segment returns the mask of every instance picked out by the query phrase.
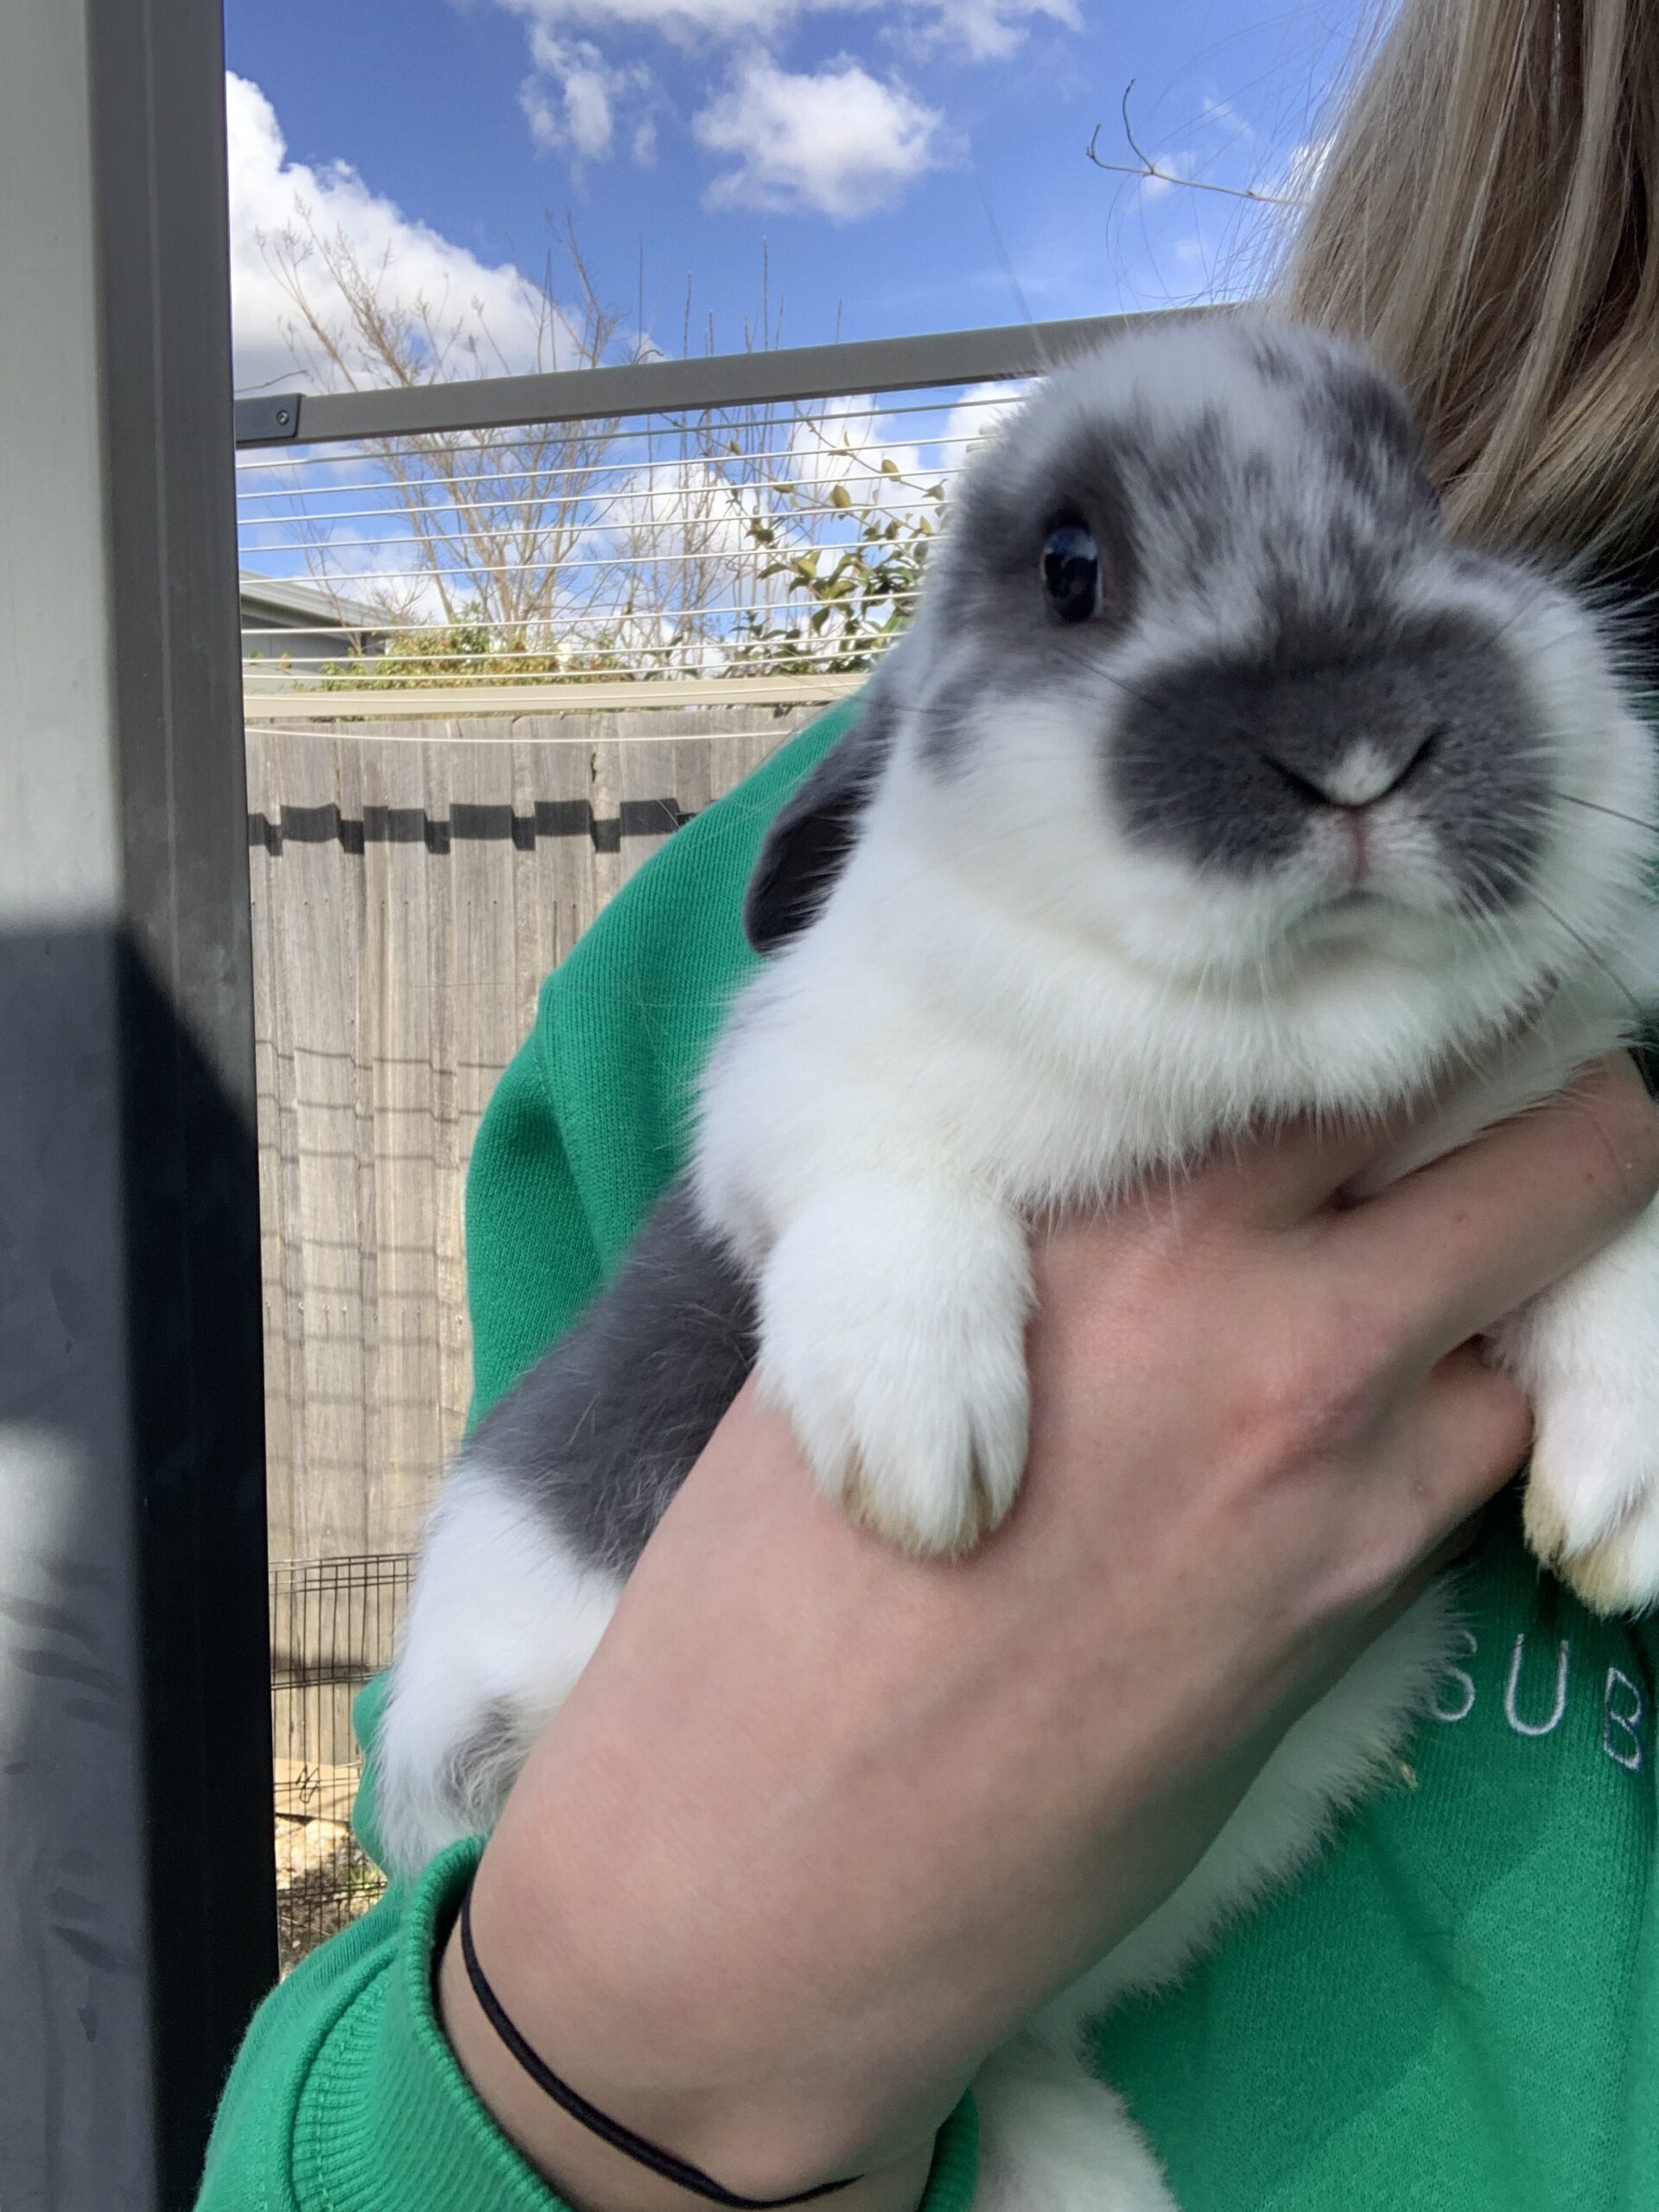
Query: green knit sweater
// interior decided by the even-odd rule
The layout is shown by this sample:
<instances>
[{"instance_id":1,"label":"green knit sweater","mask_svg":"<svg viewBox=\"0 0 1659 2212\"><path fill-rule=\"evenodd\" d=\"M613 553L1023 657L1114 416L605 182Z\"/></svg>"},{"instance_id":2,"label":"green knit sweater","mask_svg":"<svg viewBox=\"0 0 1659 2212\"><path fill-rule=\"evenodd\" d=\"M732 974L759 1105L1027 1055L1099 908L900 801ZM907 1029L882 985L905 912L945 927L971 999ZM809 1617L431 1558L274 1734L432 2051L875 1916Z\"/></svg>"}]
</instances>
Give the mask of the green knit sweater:
<instances>
[{"instance_id":1,"label":"green knit sweater","mask_svg":"<svg viewBox=\"0 0 1659 2212\"><path fill-rule=\"evenodd\" d=\"M1398 1785L1362 1808L1309 1878L1239 1925L1177 1991L1116 2014L1098 2037L1100 2060L1161 2152L1183 2212L1643 2212L1659 2205L1659 1933L1655 1887L1654 1631L1596 1622L1535 1573L1508 1512L1497 1513L1469 1579L1471 1633ZM732 988L751 964L739 925L740 893L765 825L786 792L847 724L843 708L798 736L739 791L683 829L608 909L543 990L536 1030L499 1084L474 1153L467 1211L477 1414L493 1401L582 1308L683 1156L692 1081ZM434 1954L476 1851L457 1848L303 1963L260 2009L227 2087L208 2159L200 2212L542 2212L559 2202L495 2130L450 2057L431 2003ZM974 2190L975 2129L970 2101L940 2135L927 2212L965 2212ZM358 1827L372 1853L373 1685L359 1717L371 1756Z\"/></svg>"}]
</instances>

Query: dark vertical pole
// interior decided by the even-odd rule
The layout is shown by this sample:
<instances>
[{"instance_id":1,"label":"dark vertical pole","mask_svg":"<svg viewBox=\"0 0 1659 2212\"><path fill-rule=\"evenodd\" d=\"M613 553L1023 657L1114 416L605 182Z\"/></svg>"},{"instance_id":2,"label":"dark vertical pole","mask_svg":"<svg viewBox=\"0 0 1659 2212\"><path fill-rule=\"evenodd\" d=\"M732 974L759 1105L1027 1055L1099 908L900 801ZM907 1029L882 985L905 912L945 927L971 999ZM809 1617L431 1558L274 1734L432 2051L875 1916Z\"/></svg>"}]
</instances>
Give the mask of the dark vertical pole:
<instances>
[{"instance_id":1,"label":"dark vertical pole","mask_svg":"<svg viewBox=\"0 0 1659 2212\"><path fill-rule=\"evenodd\" d=\"M91 104L102 316L117 738L124 787L128 994L122 1022L130 1341L137 1531L160 2196L168 2208L192 2201L208 2126L234 2046L275 1968L261 1298L245 775L239 672L221 0L96 0Z\"/></svg>"},{"instance_id":2,"label":"dark vertical pole","mask_svg":"<svg viewBox=\"0 0 1659 2212\"><path fill-rule=\"evenodd\" d=\"M224 2069L274 1965L257 1223L244 774L237 659L221 39L218 0L8 0L0 43L0 2205L35 2212L189 2205Z\"/></svg>"}]
</instances>

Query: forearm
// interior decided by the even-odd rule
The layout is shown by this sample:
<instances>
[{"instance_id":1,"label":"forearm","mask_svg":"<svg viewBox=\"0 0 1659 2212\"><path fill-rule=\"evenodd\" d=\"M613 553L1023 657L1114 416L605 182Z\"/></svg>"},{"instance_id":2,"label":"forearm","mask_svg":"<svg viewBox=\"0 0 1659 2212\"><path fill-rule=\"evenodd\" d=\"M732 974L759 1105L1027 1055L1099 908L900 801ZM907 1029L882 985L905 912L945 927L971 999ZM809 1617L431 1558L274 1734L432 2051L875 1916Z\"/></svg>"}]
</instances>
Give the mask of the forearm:
<instances>
[{"instance_id":1,"label":"forearm","mask_svg":"<svg viewBox=\"0 0 1659 2212\"><path fill-rule=\"evenodd\" d=\"M834 2200L848 2212L903 2212L922 2195L935 2131L957 2104L982 2051L976 2044L926 2062L920 2022L906 2020L910 2060L898 2094L880 2055L893 2038L885 1999L915 1983L900 1901L907 1882L940 1878L918 1836L906 1848L893 1779L913 1717L891 1712L887 1750L875 1748L842 1645L855 1629L836 1609L890 1577L902 1584L918 1572L844 1525L806 1483L785 1427L745 1400L722 1428L676 1515L671 1571L645 1560L594 1663L536 1747L480 1865L473 1902L477 1953L504 2005L547 2063L601 2109L748 2196L786 2196L855 2171L862 2178ZM535 2087L482 2017L451 1939L439 1982L446 2025L464 2066L515 2141L568 2193L608 2211L669 2212L696 2201L607 2148ZM722 1586L748 1592L741 1618L715 1594ZM896 1615L889 1620L889 1662L906 1634Z\"/></svg>"},{"instance_id":2,"label":"forearm","mask_svg":"<svg viewBox=\"0 0 1659 2212\"><path fill-rule=\"evenodd\" d=\"M787 2196L855 2171L865 2178L833 2201L846 2212L902 2212L921 2195L934 2138L984 2057L1052 1988L1142 1916L1203 1847L1234 1788L1219 1761L1207 1763L1202 1791L1163 1786L1164 1715L1149 1699L1103 1700L1091 1686L1094 1562L1087 1544L1067 1547L1068 1604L1046 1521L1062 1503L1039 1469L1033 1503L983 1559L934 1567L899 1559L848 1525L811 1491L786 1429L746 1399L729 1418L639 1569L597 1657L532 1754L480 1866L474 1900L477 1952L504 2005L544 2061L600 2108L747 2196ZM486 2101L532 2161L595 2212L676 2212L693 2201L602 2145L536 2088L481 2017L451 1941L441 1984L447 2029ZM1026 1664L1058 1612L1072 1620L1074 1694L1043 1723L1033 1712ZM1081 1808L1108 1769L1127 1810L1106 1824ZM1075 1801L1057 1820L1054 1776Z\"/></svg>"}]
</instances>

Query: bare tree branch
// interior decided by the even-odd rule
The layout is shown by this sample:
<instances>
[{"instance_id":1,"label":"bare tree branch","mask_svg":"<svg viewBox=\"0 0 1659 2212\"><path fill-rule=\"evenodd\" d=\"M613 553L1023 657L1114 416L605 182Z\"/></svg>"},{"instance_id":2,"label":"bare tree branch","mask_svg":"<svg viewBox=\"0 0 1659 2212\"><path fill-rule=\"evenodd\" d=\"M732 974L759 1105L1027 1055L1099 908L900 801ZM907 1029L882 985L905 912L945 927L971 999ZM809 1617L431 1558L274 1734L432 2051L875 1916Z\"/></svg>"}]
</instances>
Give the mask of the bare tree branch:
<instances>
[{"instance_id":1,"label":"bare tree branch","mask_svg":"<svg viewBox=\"0 0 1659 2212\"><path fill-rule=\"evenodd\" d=\"M1122 124L1125 139L1137 159L1133 165L1103 160L1097 149L1102 126L1097 124L1085 150L1086 158L1099 169L1153 181L1188 190L1205 192L1275 207L1298 208L1306 204L1301 200L1268 193L1254 188L1236 188L1211 181L1185 176L1162 168L1137 142L1129 119L1128 101L1136 79L1131 79L1124 88L1121 105Z\"/></svg>"}]
</instances>

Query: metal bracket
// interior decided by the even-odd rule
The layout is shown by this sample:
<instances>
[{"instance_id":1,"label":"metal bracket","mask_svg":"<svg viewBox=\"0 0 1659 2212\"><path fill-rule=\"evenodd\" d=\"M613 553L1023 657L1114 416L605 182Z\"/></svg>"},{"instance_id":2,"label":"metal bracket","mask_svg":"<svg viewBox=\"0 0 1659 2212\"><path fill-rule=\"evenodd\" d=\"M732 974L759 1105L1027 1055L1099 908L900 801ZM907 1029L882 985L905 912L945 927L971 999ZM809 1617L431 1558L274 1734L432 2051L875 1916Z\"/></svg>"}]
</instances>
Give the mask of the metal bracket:
<instances>
[{"instance_id":1,"label":"metal bracket","mask_svg":"<svg viewBox=\"0 0 1659 2212\"><path fill-rule=\"evenodd\" d=\"M302 397L297 391L236 398L233 404L234 442L238 448L293 442L298 435Z\"/></svg>"}]
</instances>

